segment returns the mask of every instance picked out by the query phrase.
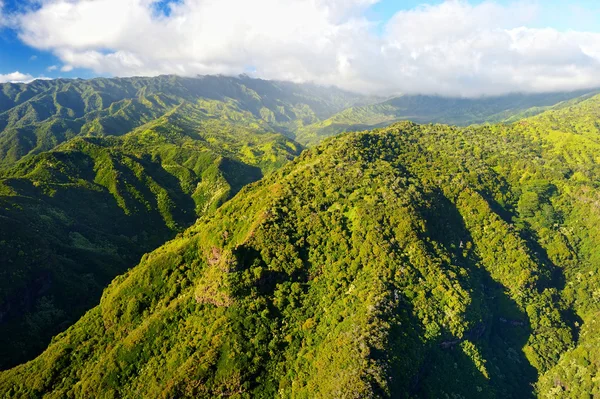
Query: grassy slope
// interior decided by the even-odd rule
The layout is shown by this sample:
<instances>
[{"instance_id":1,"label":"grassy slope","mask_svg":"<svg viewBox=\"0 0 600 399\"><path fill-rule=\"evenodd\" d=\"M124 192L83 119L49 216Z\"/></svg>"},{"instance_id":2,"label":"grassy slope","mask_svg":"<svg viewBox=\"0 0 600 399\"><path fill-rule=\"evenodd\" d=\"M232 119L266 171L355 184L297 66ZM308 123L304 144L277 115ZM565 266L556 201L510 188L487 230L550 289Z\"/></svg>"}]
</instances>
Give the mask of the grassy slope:
<instances>
[{"instance_id":1,"label":"grassy slope","mask_svg":"<svg viewBox=\"0 0 600 399\"><path fill-rule=\"evenodd\" d=\"M303 154L297 161L242 191L212 215L205 216L181 236L143 258L139 266L113 281L98 305L67 331L56 337L46 352L35 360L0 375L0 391L11 396L78 397L211 397L222 395L241 397L438 397L451 396L474 397L570 397L579 390L593 389L596 372L594 322L600 310L597 298L599 228L598 189L597 97L511 125L464 128L403 123L375 132L343 135Z\"/></svg>"}]
</instances>

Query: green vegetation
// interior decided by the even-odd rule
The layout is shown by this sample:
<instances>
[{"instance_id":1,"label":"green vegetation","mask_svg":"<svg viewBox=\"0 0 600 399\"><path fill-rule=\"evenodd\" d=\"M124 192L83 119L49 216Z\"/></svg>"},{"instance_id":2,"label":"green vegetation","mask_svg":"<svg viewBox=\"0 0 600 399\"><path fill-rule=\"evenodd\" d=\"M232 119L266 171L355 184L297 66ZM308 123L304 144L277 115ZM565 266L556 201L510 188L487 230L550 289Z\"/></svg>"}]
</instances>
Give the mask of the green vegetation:
<instances>
[{"instance_id":1,"label":"green vegetation","mask_svg":"<svg viewBox=\"0 0 600 399\"><path fill-rule=\"evenodd\" d=\"M227 77L184 78L165 76L149 78L38 81L28 85L0 84L0 369L35 359L0 374L0 396L64 398L213 397L413 397L566 398L598 396L600 285L600 97L584 92L462 100L408 95L373 105L375 99L317 86ZM342 131L383 126L402 119L463 125L502 121L512 124L461 127L403 122L375 131L342 135L305 152L292 138L309 145Z\"/></svg>"},{"instance_id":2,"label":"green vegetation","mask_svg":"<svg viewBox=\"0 0 600 399\"><path fill-rule=\"evenodd\" d=\"M503 122L514 122L527 117L533 116L548 110L578 103L598 93L597 91L582 91L563 93L537 94L530 95L519 94L496 97L487 97L476 99L463 99L416 95L412 96L402 96L379 103L349 108L325 120L300 128L295 138L304 145L314 145L324 138L334 136L343 132L372 129L386 126L401 120L409 120L419 123L440 123L464 126L476 124Z\"/></svg>"},{"instance_id":3,"label":"green vegetation","mask_svg":"<svg viewBox=\"0 0 600 399\"><path fill-rule=\"evenodd\" d=\"M253 79L243 76L236 78L217 76L208 76L196 78L183 78L175 76L162 76L153 78L143 78L39 81L28 84L0 84L0 167L9 167L22 158L52 149L57 145L77 136L119 136L167 114L183 104L200 112L209 113L211 118L232 124L252 125L268 132L279 132L293 138L295 132L301 127L325 119L350 106L367 104L370 99L333 88L324 88L308 84L302 85Z\"/></svg>"},{"instance_id":4,"label":"green vegetation","mask_svg":"<svg viewBox=\"0 0 600 399\"><path fill-rule=\"evenodd\" d=\"M55 337L46 351L35 360L0 374L0 392L9 397L85 398L190 397L436 397L465 398L588 397L597 394L598 348L600 212L600 148L597 113L600 97L592 97L513 124L463 128L402 122L381 130L343 135L303 153L296 160L248 187L213 212L202 215L195 225L155 251L143 256L141 263L109 284L99 304L66 331ZM142 130L118 140L122 147L137 145L153 135ZM88 243L77 235L72 241L83 247Z\"/></svg>"},{"instance_id":5,"label":"green vegetation","mask_svg":"<svg viewBox=\"0 0 600 399\"><path fill-rule=\"evenodd\" d=\"M50 151L23 160L0 177L0 262L3 266L0 273L0 367L5 368L30 359L44 349L52 336L62 331L98 302L102 291L113 278L138 262L141 255L157 247L194 222L198 216L211 212L246 185L283 165L298 155L302 148L284 136L241 124L231 124L215 118L211 112L212 103L184 103L166 114L126 135L118 137L77 137ZM244 118L242 113L229 109L228 118Z\"/></svg>"},{"instance_id":6,"label":"green vegetation","mask_svg":"<svg viewBox=\"0 0 600 399\"><path fill-rule=\"evenodd\" d=\"M299 154L303 147L278 133L292 134L299 127L324 119L349 106L367 103L364 97L332 88L251 79L209 76L196 78L162 77L150 78L35 81L29 84L1 84L0 90L0 264L0 370L28 360L43 351L52 336L65 329L97 302L103 288L116 276L136 264L142 254L155 248L193 223L198 216L211 212L247 184L280 167Z\"/></svg>"}]
</instances>

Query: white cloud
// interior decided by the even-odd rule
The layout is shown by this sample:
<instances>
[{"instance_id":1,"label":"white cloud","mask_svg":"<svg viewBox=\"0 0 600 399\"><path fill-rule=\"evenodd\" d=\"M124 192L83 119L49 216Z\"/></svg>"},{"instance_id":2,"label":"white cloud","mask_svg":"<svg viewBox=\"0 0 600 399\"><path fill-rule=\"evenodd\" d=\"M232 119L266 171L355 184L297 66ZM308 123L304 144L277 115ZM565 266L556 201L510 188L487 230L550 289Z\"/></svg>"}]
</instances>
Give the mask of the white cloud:
<instances>
[{"instance_id":1,"label":"white cloud","mask_svg":"<svg viewBox=\"0 0 600 399\"><path fill-rule=\"evenodd\" d=\"M4 1L0 0L0 29L2 29L6 24L6 22L4 14Z\"/></svg>"},{"instance_id":2,"label":"white cloud","mask_svg":"<svg viewBox=\"0 0 600 399\"><path fill-rule=\"evenodd\" d=\"M31 75L21 73L17 71L12 73L6 74L0 74L0 83L24 83L32 81L35 78Z\"/></svg>"},{"instance_id":3,"label":"white cloud","mask_svg":"<svg viewBox=\"0 0 600 399\"><path fill-rule=\"evenodd\" d=\"M48 67L47 70L49 72L55 71L59 68L58 67L57 65L52 65Z\"/></svg>"},{"instance_id":4,"label":"white cloud","mask_svg":"<svg viewBox=\"0 0 600 399\"><path fill-rule=\"evenodd\" d=\"M40 9L18 16L20 38L33 47L54 52L64 64L62 71L85 67L99 73L123 76L171 73L186 75L222 73L239 74L252 68L259 77L331 84L354 90L387 94L401 92L472 96L520 91L532 92L576 89L600 85L600 34L582 32L527 28L540 11L529 3L513 3L507 6L488 1L474 7L465 1L449 0L437 6L425 6L399 13L385 25L383 34L376 34L373 23L365 19L365 10L378 0L183 0L171 4L170 16L158 15L153 0L43 0Z\"/></svg>"}]
</instances>

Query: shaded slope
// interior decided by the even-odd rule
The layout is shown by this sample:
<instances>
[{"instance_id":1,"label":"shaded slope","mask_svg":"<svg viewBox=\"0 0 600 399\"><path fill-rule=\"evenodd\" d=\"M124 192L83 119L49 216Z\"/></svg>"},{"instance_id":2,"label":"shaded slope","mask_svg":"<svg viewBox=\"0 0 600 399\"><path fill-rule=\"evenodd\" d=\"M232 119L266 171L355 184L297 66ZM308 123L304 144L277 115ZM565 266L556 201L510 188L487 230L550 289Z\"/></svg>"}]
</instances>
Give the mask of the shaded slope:
<instances>
[{"instance_id":1,"label":"shaded slope","mask_svg":"<svg viewBox=\"0 0 600 399\"><path fill-rule=\"evenodd\" d=\"M539 195L539 184L529 190L528 198L521 203L522 211L530 213L529 223L544 245L549 257L562 267L565 275L563 296L576 310L576 322L580 328L577 345L571 350L564 354L556 365L541 377L538 387L539 397L557 398L590 397L598 394L598 358L600 354L598 338L598 318L600 314L599 288L600 284L599 266L600 230L600 198L599 191L600 163L599 96L578 104L569 106L531 118L515 126L517 130L539 142L541 155L545 158L554 158L552 181L563 195L550 201L557 212L550 213L552 223L558 222L557 226L544 222L544 215L548 214L543 193ZM562 184L558 178L565 176L571 184ZM530 210L530 199L533 199L534 211Z\"/></svg>"},{"instance_id":2,"label":"shaded slope","mask_svg":"<svg viewBox=\"0 0 600 399\"><path fill-rule=\"evenodd\" d=\"M562 145L523 124L463 129L405 123L375 132L344 135L303 154L296 162L245 189L213 214L205 216L181 236L143 258L141 264L112 282L99 304L70 329L59 335L41 357L0 375L0 392L13 396L78 397L274 397L533 397L532 383L559 364L562 356L579 343L579 326L597 312L597 304L576 292L582 283L573 278L578 267L594 267L592 251L600 235L586 236L578 216L596 194L597 161L565 159Z\"/></svg>"}]
</instances>

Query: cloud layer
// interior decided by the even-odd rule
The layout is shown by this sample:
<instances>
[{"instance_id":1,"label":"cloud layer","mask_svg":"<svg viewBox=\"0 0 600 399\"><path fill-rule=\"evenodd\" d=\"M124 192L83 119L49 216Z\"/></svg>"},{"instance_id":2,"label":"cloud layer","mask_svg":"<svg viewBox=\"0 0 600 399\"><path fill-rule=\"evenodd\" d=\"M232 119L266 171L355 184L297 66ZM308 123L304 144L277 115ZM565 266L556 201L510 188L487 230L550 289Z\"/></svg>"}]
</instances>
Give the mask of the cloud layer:
<instances>
[{"instance_id":1,"label":"cloud layer","mask_svg":"<svg viewBox=\"0 0 600 399\"><path fill-rule=\"evenodd\" d=\"M465 96L493 95L511 92L537 92L600 87L600 33L526 28L539 12L536 6L514 3L506 7L490 1L475 6L463 1L451 0L436 6L423 6L413 10L399 12L381 28L365 17L365 11L378 0L181 0L168 4L169 12L162 13L154 0L41 0L41 8L15 16L20 38L31 47L54 52L64 64L62 71L85 67L98 73L122 76L174 73L183 75L251 73L258 77L332 84L348 89L378 94L419 93Z\"/></svg>"},{"instance_id":2,"label":"cloud layer","mask_svg":"<svg viewBox=\"0 0 600 399\"><path fill-rule=\"evenodd\" d=\"M33 81L34 77L28 74L24 74L20 72L17 71L12 73L6 74L0 74L0 83L19 83Z\"/></svg>"}]
</instances>

